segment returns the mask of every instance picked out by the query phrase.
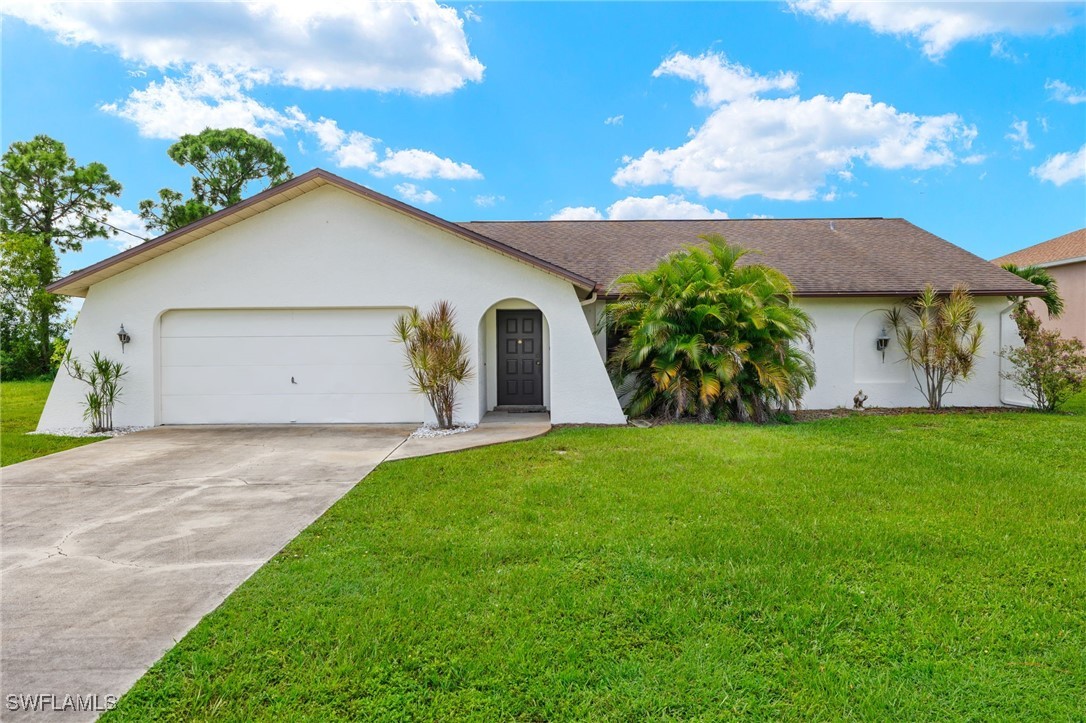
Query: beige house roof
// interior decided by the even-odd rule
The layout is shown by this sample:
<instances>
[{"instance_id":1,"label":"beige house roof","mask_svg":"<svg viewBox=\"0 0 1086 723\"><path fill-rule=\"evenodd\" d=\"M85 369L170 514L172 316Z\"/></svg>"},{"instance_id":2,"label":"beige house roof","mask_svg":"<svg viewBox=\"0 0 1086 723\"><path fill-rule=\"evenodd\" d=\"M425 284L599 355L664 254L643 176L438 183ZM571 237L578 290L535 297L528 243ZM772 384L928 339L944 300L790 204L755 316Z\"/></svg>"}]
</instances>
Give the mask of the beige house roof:
<instances>
[{"instance_id":1,"label":"beige house roof","mask_svg":"<svg viewBox=\"0 0 1086 723\"><path fill-rule=\"evenodd\" d=\"M1086 227L995 259L991 262L997 265L1012 263L1021 267L1033 265L1051 266L1080 261L1086 261Z\"/></svg>"},{"instance_id":2,"label":"beige house roof","mask_svg":"<svg viewBox=\"0 0 1086 723\"><path fill-rule=\"evenodd\" d=\"M963 283L976 295L1036 295L1039 288L904 220L877 218L824 219L788 219L607 221L474 222L462 226L593 279L606 290L624 273L649 269L669 253L699 241L700 234L719 234L731 243L759 252L746 256L747 263L765 263L785 272L794 283L798 296L845 296L912 295L930 283L943 292Z\"/></svg>"}]
</instances>

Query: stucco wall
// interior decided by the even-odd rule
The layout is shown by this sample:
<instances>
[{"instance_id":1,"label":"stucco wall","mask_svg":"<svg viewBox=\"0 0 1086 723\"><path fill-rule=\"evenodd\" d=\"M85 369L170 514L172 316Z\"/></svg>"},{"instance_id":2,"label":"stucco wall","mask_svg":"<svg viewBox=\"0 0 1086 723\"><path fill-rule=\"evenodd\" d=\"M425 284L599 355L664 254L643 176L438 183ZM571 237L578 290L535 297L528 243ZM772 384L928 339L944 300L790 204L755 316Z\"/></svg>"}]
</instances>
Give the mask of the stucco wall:
<instances>
[{"instance_id":1,"label":"stucco wall","mask_svg":"<svg viewBox=\"0 0 1086 723\"><path fill-rule=\"evenodd\" d=\"M899 300L888 298L802 298L800 304L812 317L817 327L813 335L817 380L816 385L804 398L804 407L814 409L851 407L854 396L861 388L868 396L867 406L892 407L927 406L917 386L891 329L887 327L891 339L885 357L876 348L875 340L884 326L884 313ZM1004 297L977 297L979 318L985 329L980 356L973 379L956 387L944 400L946 406L999 406L1002 383L999 377L1001 362L998 351L1003 346L1020 343L1012 323L1008 324L1005 313L1009 305ZM1015 390L1004 389L1003 397L1009 401L1025 401Z\"/></svg>"},{"instance_id":2,"label":"stucco wall","mask_svg":"<svg viewBox=\"0 0 1086 723\"><path fill-rule=\"evenodd\" d=\"M481 359L479 335L485 313L496 303L511 298L525 299L543 312L550 330L549 402L554 423L624 423L575 288L569 282L327 185L92 286L72 334L71 350L82 359L95 349L124 362L130 370L114 420L117 425L157 425L159 371L158 326L161 315L172 309L255 308L339 308L429 306L438 299L449 299L456 307L462 332L470 338L475 359ZM60 372L40 420L40 430L80 425L83 386ZM484 408L479 385L486 385L485 370L462 388L460 417L476 422ZM133 338L122 357L116 332L122 322Z\"/></svg>"},{"instance_id":3,"label":"stucco wall","mask_svg":"<svg viewBox=\"0 0 1086 723\"><path fill-rule=\"evenodd\" d=\"M1078 263L1047 267L1046 269L1057 283L1059 294L1064 299L1065 310L1058 319L1050 318L1044 305L1041 301L1034 299L1030 301L1030 306L1040 317L1045 328L1055 330L1067 337L1076 337L1086 342L1086 261Z\"/></svg>"}]
</instances>

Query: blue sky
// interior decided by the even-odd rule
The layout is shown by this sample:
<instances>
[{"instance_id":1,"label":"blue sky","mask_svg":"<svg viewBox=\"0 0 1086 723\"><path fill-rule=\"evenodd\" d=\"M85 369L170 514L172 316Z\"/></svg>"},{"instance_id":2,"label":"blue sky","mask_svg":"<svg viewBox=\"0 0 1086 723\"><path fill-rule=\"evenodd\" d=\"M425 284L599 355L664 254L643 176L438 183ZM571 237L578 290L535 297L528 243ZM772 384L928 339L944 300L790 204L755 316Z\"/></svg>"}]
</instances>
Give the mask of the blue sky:
<instances>
[{"instance_id":1,"label":"blue sky","mask_svg":"<svg viewBox=\"0 0 1086 723\"><path fill-rule=\"evenodd\" d=\"M125 188L110 219L142 234L131 210L163 186L187 190L189 173L169 161L165 149L182 133L237 124L265 136L283 150L296 174L319 166L453 220L579 218L901 216L984 257L992 257L1086 226L1086 30L1081 3L854 3L814 0L791 3L482 3L445 6L423 1L382 5L315 1L303 3L214 4L204 3L5 3L3 29L2 144L44 133L63 140L78 162L103 161ZM93 263L134 239L94 241L62 261L66 271Z\"/></svg>"}]
</instances>

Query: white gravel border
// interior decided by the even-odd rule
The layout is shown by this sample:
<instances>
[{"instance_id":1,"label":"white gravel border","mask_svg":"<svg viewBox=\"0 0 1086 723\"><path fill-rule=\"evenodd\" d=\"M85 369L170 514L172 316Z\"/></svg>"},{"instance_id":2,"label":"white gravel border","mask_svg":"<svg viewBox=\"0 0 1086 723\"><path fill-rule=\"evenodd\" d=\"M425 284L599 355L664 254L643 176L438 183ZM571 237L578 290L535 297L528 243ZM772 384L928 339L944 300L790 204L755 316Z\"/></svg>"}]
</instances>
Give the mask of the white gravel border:
<instances>
[{"instance_id":1,"label":"white gravel border","mask_svg":"<svg viewBox=\"0 0 1086 723\"><path fill-rule=\"evenodd\" d=\"M88 427L73 427L57 428L28 432L27 435L49 435L71 437L117 437L149 428L148 427L136 426L117 426L113 430L104 432L91 432Z\"/></svg>"},{"instance_id":2,"label":"white gravel border","mask_svg":"<svg viewBox=\"0 0 1086 723\"><path fill-rule=\"evenodd\" d=\"M440 429L434 426L428 425L422 425L410 435L411 438L422 439L446 437L471 431L478 425L470 424L456 424L452 429Z\"/></svg>"}]
</instances>

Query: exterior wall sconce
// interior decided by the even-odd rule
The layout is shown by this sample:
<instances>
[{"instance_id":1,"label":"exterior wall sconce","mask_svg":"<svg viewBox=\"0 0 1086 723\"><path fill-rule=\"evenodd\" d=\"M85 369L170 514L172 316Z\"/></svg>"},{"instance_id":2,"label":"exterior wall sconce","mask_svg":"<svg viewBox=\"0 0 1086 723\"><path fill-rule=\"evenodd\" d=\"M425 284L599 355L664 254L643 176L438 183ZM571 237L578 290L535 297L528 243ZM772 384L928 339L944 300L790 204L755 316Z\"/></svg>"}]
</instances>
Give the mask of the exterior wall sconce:
<instances>
[{"instance_id":1,"label":"exterior wall sconce","mask_svg":"<svg viewBox=\"0 0 1086 723\"><path fill-rule=\"evenodd\" d=\"M131 342L131 337L122 324L117 334L117 335L122 347L122 355L124 352L125 345Z\"/></svg>"},{"instance_id":2,"label":"exterior wall sconce","mask_svg":"<svg viewBox=\"0 0 1086 723\"><path fill-rule=\"evenodd\" d=\"M885 327L883 327L875 341L876 350L882 353L883 362L885 362L885 353L890 341L890 338Z\"/></svg>"}]
</instances>

